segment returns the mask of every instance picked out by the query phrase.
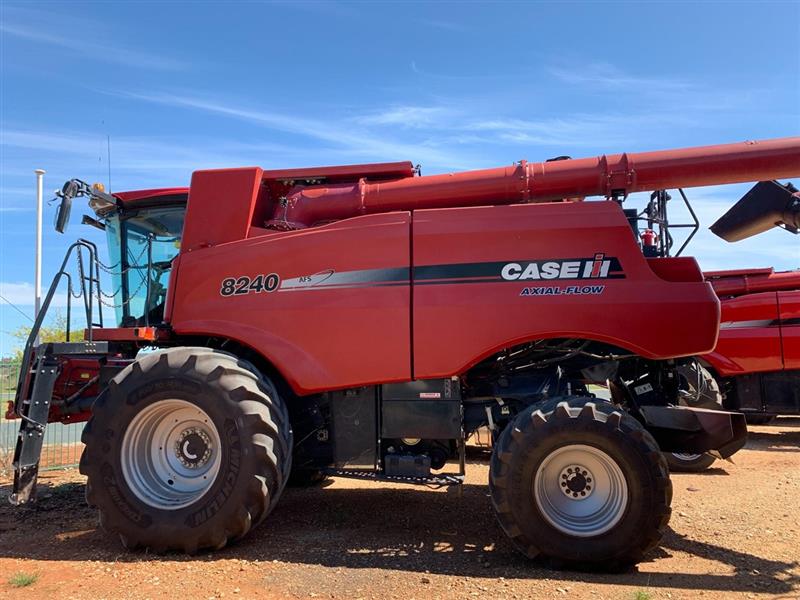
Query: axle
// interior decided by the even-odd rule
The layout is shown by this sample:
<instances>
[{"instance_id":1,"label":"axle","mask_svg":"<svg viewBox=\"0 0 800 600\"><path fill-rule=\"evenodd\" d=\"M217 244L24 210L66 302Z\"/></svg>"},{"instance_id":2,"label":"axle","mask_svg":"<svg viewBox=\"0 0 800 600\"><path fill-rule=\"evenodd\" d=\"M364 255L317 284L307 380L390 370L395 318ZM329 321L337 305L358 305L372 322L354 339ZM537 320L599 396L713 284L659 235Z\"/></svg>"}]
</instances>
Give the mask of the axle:
<instances>
[{"instance_id":1,"label":"axle","mask_svg":"<svg viewBox=\"0 0 800 600\"><path fill-rule=\"evenodd\" d=\"M787 138L652 152L615 154L591 158L555 160L537 163L519 162L513 166L370 183L363 178L355 182L324 185L294 185L275 209L269 226L280 229L299 229L319 223L365 214L391 211L557 201L582 198L588 196L622 197L634 192L779 179L800 175L800 137Z\"/></svg>"}]
</instances>

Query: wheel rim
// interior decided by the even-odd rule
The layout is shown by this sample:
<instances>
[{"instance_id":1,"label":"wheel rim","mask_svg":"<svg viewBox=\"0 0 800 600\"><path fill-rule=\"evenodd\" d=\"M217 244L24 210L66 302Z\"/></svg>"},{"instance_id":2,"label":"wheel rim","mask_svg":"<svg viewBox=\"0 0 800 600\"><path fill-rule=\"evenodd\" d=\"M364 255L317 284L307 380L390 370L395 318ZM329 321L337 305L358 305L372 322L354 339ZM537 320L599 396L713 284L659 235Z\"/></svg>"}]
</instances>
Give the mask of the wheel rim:
<instances>
[{"instance_id":1,"label":"wheel rim","mask_svg":"<svg viewBox=\"0 0 800 600\"><path fill-rule=\"evenodd\" d=\"M702 456L701 454L679 453L672 453L673 457L679 461L688 462L692 462L698 460Z\"/></svg>"},{"instance_id":2,"label":"wheel rim","mask_svg":"<svg viewBox=\"0 0 800 600\"><path fill-rule=\"evenodd\" d=\"M196 406L184 400L168 399L155 402L144 409L131 421L123 437L121 456L121 464L123 475L128 486L138 499L153 507L166 510L176 510L187 506L198 500L210 489L219 471L221 456L220 437L216 427L208 414Z\"/></svg>"},{"instance_id":3,"label":"wheel rim","mask_svg":"<svg viewBox=\"0 0 800 600\"><path fill-rule=\"evenodd\" d=\"M533 494L537 507L546 520L559 531L575 537L588 537L600 535L608 531L618 523L624 514L628 503L628 486L622 471L616 462L608 454L597 448L586 445L568 445L555 450L539 465L533 480Z\"/></svg>"}]
</instances>

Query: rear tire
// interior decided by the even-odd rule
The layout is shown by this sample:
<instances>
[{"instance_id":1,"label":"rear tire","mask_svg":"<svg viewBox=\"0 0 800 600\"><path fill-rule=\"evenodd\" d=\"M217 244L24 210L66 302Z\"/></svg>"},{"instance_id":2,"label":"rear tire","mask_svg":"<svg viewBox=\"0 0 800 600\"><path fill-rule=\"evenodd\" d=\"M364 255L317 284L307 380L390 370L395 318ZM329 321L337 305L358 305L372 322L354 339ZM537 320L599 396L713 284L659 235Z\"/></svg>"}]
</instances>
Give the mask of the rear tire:
<instances>
[{"instance_id":1,"label":"rear tire","mask_svg":"<svg viewBox=\"0 0 800 600\"><path fill-rule=\"evenodd\" d=\"M533 406L520 413L499 437L492 456L489 482L493 506L501 526L517 548L530 558L540 555L559 566L588 569L618 570L641 560L644 554L658 544L669 521L672 489L666 464L655 440L634 418L607 402L574 397L554 400L539 407Z\"/></svg>"},{"instance_id":2,"label":"rear tire","mask_svg":"<svg viewBox=\"0 0 800 600\"><path fill-rule=\"evenodd\" d=\"M180 550L190 553L205 549L218 549L245 534L274 508L291 471L292 434L286 409L272 384L247 363L232 355L211 349L186 347L159 351L144 356L119 373L97 400L82 437L85 447L79 469L87 477L86 502L98 508L103 529L117 535L126 548L146 548L156 552Z\"/></svg>"},{"instance_id":3,"label":"rear tire","mask_svg":"<svg viewBox=\"0 0 800 600\"><path fill-rule=\"evenodd\" d=\"M680 384L681 404L686 406L722 410L723 406L723 398L718 383L712 374L695 360L691 363L681 365L677 368ZM664 454L671 472L695 473L705 471L716 461L715 457L707 453L697 454L668 452Z\"/></svg>"}]
</instances>

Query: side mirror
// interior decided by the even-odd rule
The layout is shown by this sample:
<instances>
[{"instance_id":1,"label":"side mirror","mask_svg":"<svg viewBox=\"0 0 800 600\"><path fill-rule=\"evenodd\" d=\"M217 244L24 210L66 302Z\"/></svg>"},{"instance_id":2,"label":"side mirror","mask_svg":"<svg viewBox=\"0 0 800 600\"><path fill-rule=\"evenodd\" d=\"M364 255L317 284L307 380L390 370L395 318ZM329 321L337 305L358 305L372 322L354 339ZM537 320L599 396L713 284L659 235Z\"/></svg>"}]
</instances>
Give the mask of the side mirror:
<instances>
[{"instance_id":1,"label":"side mirror","mask_svg":"<svg viewBox=\"0 0 800 600\"><path fill-rule=\"evenodd\" d=\"M54 227L57 232L64 233L68 224L71 210L72 200L74 195L70 196L70 195L65 194L61 196L61 201L56 211Z\"/></svg>"},{"instance_id":2,"label":"side mirror","mask_svg":"<svg viewBox=\"0 0 800 600\"><path fill-rule=\"evenodd\" d=\"M79 186L78 182L74 179L66 181L59 195L60 197L65 198L73 199L77 194L79 190Z\"/></svg>"},{"instance_id":3,"label":"side mirror","mask_svg":"<svg viewBox=\"0 0 800 600\"><path fill-rule=\"evenodd\" d=\"M72 200L81 192L81 182L76 179L71 179L66 182L60 191L56 190L56 199L60 199L59 207L57 207L54 224L55 230L60 233L64 233L68 224L71 211Z\"/></svg>"},{"instance_id":4,"label":"side mirror","mask_svg":"<svg viewBox=\"0 0 800 600\"><path fill-rule=\"evenodd\" d=\"M758 183L709 228L716 235L729 242L735 242L761 233L775 227L781 227L793 233L800 233L800 193L790 184L784 186L774 181L763 181Z\"/></svg>"}]
</instances>

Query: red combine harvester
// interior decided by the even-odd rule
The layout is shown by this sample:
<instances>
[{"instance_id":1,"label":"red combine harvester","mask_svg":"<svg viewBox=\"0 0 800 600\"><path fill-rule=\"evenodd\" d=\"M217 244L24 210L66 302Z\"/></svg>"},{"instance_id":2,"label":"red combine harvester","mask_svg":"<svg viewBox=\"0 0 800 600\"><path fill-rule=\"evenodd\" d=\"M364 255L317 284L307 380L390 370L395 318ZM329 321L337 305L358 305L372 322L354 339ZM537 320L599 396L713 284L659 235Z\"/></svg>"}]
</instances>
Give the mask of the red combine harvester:
<instances>
[{"instance_id":1,"label":"red combine harvester","mask_svg":"<svg viewBox=\"0 0 800 600\"><path fill-rule=\"evenodd\" d=\"M46 311L62 278L81 291L88 328L84 340L33 345L45 311L39 316L26 346L19 388L10 413L21 418L12 502L31 503L46 422L86 420L81 472L87 476L87 501L99 509L101 524L128 548L193 551L218 548L241 537L270 513L288 481L312 482L330 475L435 486L460 485L464 476L465 439L484 426L495 436L489 483L494 508L502 528L523 553L596 568L614 568L637 561L658 542L670 516L671 482L661 451L731 454L745 444L746 428L743 415L681 406L678 369L682 359L714 350L719 326L719 301L693 258L670 257L632 233L640 220L667 225L659 215L669 188L788 178L800 175L800 137L688 149L516 164L504 168L424 177L409 163L278 170L246 168L194 172L190 187L109 194L73 179L63 187L56 229L63 232L73 198L85 195L96 215L83 221L106 231L112 265L101 265L94 245L82 239L71 246L44 302ZM628 193L654 191L646 215L620 207ZM597 382L614 388L615 403L596 399L586 387ZM102 305L114 304L115 326L104 326ZM100 289L100 270L110 271L114 294ZM66 269L71 255L78 256L79 278L69 279ZM607 201L583 202L584 196L602 196Z\"/></svg>"},{"instance_id":2,"label":"red combine harvester","mask_svg":"<svg viewBox=\"0 0 800 600\"><path fill-rule=\"evenodd\" d=\"M726 395L725 406L744 413L751 422L765 421L777 415L800 414L800 271L774 272L772 268L743 271L723 271L706 273L722 303L722 314L719 340L716 349L701 358L721 381Z\"/></svg>"},{"instance_id":3,"label":"red combine harvester","mask_svg":"<svg viewBox=\"0 0 800 600\"><path fill-rule=\"evenodd\" d=\"M704 273L721 301L722 311L719 340L714 351L699 357L697 366L684 366L687 383L685 394L688 405L727 409L744 413L749 423L764 424L779 415L800 415L800 271L776 272L771 268L720 271ZM708 454L671 454L667 457L671 470L700 471L713 464L715 458Z\"/></svg>"},{"instance_id":4,"label":"red combine harvester","mask_svg":"<svg viewBox=\"0 0 800 600\"><path fill-rule=\"evenodd\" d=\"M693 361L683 361L677 367L682 404L694 407L743 411L749 424L765 424L779 414L800 415L800 345L793 340L800 334L800 271L776 273L770 268L708 272L704 274L721 300L722 313L720 334L716 350ZM800 192L790 184L784 186L771 181L758 183L709 229L727 241L733 242L756 235L776 226L795 234L800 233ZM641 236L645 253L668 256L672 246L666 200L669 196L654 194L643 215L648 227ZM709 467L717 458L712 453L665 453L671 471L698 472ZM695 232L698 224L687 198L682 194L694 222ZM678 253L686 247L693 236L693 231L686 239ZM800 260L800 247L795 246L795 255Z\"/></svg>"},{"instance_id":5,"label":"red combine harvester","mask_svg":"<svg viewBox=\"0 0 800 600\"><path fill-rule=\"evenodd\" d=\"M773 268L709 272L705 274L721 301L722 311L720 334L716 350L695 361L678 366L684 404L696 407L723 408L744 412L748 423L766 424L779 414L800 415L800 276L800 271L775 273ZM760 182L710 228L723 239L733 242L755 235L775 226L779 226L794 234L800 233L800 192L791 185L781 186L773 182ZM670 470L694 472L702 471L714 463L716 458L711 453L666 453Z\"/></svg>"}]
</instances>

